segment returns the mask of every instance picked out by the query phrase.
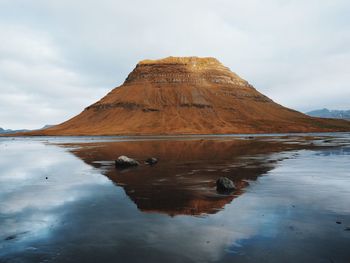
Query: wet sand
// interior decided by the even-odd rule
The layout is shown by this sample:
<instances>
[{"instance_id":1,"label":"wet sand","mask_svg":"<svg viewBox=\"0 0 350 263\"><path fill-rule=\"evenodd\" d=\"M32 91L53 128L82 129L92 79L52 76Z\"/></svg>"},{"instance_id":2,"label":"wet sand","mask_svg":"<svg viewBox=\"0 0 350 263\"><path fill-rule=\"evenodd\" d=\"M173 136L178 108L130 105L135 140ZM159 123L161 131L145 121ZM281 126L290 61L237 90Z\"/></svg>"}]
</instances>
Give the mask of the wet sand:
<instances>
[{"instance_id":1,"label":"wet sand","mask_svg":"<svg viewBox=\"0 0 350 263\"><path fill-rule=\"evenodd\" d=\"M144 138L114 137L74 137L0 138L0 262L246 262L350 262L350 254L347 248L350 243L350 175L350 135L343 133L319 135L257 136L204 136ZM140 167L123 170L115 169L114 160L121 154L141 160ZM217 193L214 181L224 175L234 181L237 190L229 194ZM159 163L154 166L145 165L142 161L151 156L159 158Z\"/></svg>"}]
</instances>

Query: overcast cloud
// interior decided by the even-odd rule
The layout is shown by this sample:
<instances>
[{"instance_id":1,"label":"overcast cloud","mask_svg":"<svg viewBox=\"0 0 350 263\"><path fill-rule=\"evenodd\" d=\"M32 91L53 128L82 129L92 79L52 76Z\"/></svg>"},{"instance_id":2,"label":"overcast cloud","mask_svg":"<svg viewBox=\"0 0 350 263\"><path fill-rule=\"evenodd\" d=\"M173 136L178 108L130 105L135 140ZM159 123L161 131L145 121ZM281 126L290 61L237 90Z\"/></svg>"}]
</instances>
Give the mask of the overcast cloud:
<instances>
[{"instance_id":1,"label":"overcast cloud","mask_svg":"<svg viewBox=\"0 0 350 263\"><path fill-rule=\"evenodd\" d=\"M113 88L120 85L138 61L147 58L160 58L168 56L213 56L256 87L260 91L281 104L303 111L319 108L350 109L350 2L346 0L206 0L100 0L96 1L82 0L0 0L0 128L38 128L46 124L57 124L75 115L100 98Z\"/></svg>"}]
</instances>

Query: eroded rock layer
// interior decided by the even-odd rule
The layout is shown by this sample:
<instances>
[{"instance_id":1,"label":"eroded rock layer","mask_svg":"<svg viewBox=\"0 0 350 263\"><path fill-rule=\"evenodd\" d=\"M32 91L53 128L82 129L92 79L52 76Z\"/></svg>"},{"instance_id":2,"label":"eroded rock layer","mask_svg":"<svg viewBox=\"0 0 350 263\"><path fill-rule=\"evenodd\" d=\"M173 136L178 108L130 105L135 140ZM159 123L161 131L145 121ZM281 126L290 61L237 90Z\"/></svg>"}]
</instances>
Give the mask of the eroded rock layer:
<instances>
[{"instance_id":1,"label":"eroded rock layer","mask_svg":"<svg viewBox=\"0 0 350 263\"><path fill-rule=\"evenodd\" d=\"M339 131L350 131L350 122L344 121L312 118L293 110L283 107L257 91L254 87L224 66L214 58L180 57L170 57L159 60L145 60L138 63L136 67L129 75L123 85L114 89L99 101L88 107L81 113L68 121L54 127L34 133L38 135L115 135L207 134L248 133L306 132Z\"/></svg>"}]
</instances>

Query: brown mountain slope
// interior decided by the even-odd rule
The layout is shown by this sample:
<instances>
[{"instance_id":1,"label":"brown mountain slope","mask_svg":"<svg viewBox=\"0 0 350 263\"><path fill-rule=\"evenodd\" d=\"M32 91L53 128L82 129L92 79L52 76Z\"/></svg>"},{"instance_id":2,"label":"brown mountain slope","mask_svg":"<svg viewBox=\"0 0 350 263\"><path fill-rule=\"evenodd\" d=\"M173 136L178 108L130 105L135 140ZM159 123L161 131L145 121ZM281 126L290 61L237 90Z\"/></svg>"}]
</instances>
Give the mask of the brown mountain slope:
<instances>
[{"instance_id":1,"label":"brown mountain slope","mask_svg":"<svg viewBox=\"0 0 350 263\"><path fill-rule=\"evenodd\" d=\"M283 107L257 91L247 82L225 67L217 60L213 58L184 57L184 58L169 57L161 60L149 60L141 61L129 75L123 85L114 89L99 101L88 107L80 114L64 123L48 129L26 134L37 135L104 135L197 134L256 133L307 132L350 131L350 122L338 120L312 118L293 110Z\"/></svg>"}]
</instances>

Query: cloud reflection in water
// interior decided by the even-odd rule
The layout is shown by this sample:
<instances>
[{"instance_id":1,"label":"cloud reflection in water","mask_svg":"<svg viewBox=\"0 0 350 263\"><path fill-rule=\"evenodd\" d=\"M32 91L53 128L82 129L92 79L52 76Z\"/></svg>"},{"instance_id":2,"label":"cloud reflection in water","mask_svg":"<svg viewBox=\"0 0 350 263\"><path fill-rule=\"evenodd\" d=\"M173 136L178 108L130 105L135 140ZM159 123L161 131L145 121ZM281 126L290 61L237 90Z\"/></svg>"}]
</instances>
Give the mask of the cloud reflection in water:
<instances>
[{"instance_id":1,"label":"cloud reflection in water","mask_svg":"<svg viewBox=\"0 0 350 263\"><path fill-rule=\"evenodd\" d=\"M26 262L38 262L46 259L56 262L94 262L99 261L148 262L160 261L175 262L231 262L236 259L242 262L257 262L262 259L278 262L285 261L289 258L300 262L306 259L316 262L330 258L339 263L350 257L345 248L350 237L343 229L350 221L348 202L350 198L349 157L348 150L332 148L330 156L323 147L318 151L289 149L293 151L280 154L281 148L276 148L273 154L265 154L257 149L266 149L267 144L254 147L240 162L247 164L245 169L256 173L255 180L250 180L250 186L244 188L244 194L235 196L235 200L224 203L224 209L197 217L184 215L182 209L174 218L165 213L158 213L162 207L157 206L151 213L144 213L139 204L125 185L116 186L122 177L132 177L132 181L124 181L138 191L135 176L142 176L142 171L166 171L169 167L162 167L162 162L177 160L174 165L189 173L187 182L196 183L192 178L199 177L200 188L195 188L198 193L212 176L212 171L201 173L206 170L226 171L244 171L236 164L219 153L235 149L241 153L243 148L235 146L231 148L215 147L216 142L209 142L210 147L198 148L209 150L212 155L224 160L221 164L204 162L205 156L195 155L193 160L183 166L183 155L161 158L160 168L141 167L138 171L116 174L107 166L95 161L108 161L102 147L86 150L78 148L68 149L33 141L12 142L2 141L0 145L0 259L8 260L16 258ZM335 220L342 220L343 226L335 225ZM3 240L16 234L14 240ZM282 253L288 247L288 258ZM119 144L121 151L127 150ZM157 144L150 144L159 150ZM146 172L143 176L153 176ZM196 194L190 198L199 198ZM164 148L169 152L170 146ZM260 170L268 164L267 169ZM166 211L172 210L167 206ZM147 155L153 153L145 151Z\"/></svg>"}]
</instances>

